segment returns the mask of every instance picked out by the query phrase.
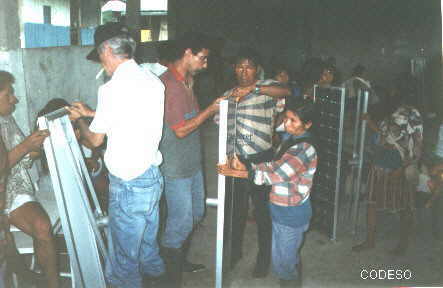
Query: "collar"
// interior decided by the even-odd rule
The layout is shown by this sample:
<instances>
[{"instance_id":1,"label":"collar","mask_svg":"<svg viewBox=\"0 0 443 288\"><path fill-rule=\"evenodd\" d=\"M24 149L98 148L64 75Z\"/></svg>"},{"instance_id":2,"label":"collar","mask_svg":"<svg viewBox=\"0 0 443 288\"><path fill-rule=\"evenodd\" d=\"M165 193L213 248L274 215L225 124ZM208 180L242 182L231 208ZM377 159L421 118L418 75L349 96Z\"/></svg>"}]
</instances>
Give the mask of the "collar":
<instances>
[{"instance_id":1,"label":"collar","mask_svg":"<svg viewBox=\"0 0 443 288\"><path fill-rule=\"evenodd\" d=\"M184 75L183 75L179 72L178 71L175 67L175 66L171 64L171 65L168 66L168 68L177 81L184 82L185 82L186 79L185 79Z\"/></svg>"},{"instance_id":2,"label":"collar","mask_svg":"<svg viewBox=\"0 0 443 288\"><path fill-rule=\"evenodd\" d=\"M126 74L127 71L131 69L134 65L138 65L135 61L134 59L130 59L126 61L125 61L118 66L114 72L112 76L112 78L121 74Z\"/></svg>"}]
</instances>

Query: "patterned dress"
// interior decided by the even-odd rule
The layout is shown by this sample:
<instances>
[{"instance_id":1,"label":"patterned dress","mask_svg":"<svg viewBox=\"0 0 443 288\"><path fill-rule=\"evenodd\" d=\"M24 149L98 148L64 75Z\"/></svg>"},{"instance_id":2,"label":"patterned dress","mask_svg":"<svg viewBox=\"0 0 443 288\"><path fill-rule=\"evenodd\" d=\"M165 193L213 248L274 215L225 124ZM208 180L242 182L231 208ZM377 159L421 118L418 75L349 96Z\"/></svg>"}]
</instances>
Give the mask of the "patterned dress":
<instances>
[{"instance_id":1,"label":"patterned dress","mask_svg":"<svg viewBox=\"0 0 443 288\"><path fill-rule=\"evenodd\" d=\"M5 210L9 213L20 206L27 202L36 201L35 195L35 191L29 171L32 165L32 161L28 153L24 158L19 161L15 166L11 168L7 181L6 192L6 201ZM16 123L15 119L11 116L6 116L4 117L0 116L0 134L4 142L6 148L9 152L26 138Z\"/></svg>"},{"instance_id":2,"label":"patterned dress","mask_svg":"<svg viewBox=\"0 0 443 288\"><path fill-rule=\"evenodd\" d=\"M378 209L387 209L395 211L401 210L407 208L413 209L415 201L415 192L418 180L418 176L417 163L421 156L423 144L423 122L420 114L417 109L404 105L398 108L395 112L380 123L380 144L390 147L398 151L401 157L402 161L401 173L396 173L390 169L383 168L378 165L372 165L369 172L368 183L369 198L371 203L375 203Z\"/></svg>"}]
</instances>

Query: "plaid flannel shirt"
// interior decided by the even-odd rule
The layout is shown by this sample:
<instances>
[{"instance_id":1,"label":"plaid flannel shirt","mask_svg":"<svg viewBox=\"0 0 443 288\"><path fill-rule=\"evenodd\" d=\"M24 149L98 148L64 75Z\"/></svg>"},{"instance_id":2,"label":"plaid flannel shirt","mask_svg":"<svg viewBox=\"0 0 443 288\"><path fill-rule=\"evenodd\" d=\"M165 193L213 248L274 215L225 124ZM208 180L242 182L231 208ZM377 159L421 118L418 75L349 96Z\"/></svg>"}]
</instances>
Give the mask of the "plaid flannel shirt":
<instances>
[{"instance_id":1,"label":"plaid flannel shirt","mask_svg":"<svg viewBox=\"0 0 443 288\"><path fill-rule=\"evenodd\" d=\"M303 142L295 145L288 149L279 160L257 164L251 167L254 172L253 179L256 185L272 185L272 189L270 195L270 202L276 205L285 206L298 206L308 199L310 194L313 178L317 165L317 154L314 147L310 144Z\"/></svg>"}]
</instances>

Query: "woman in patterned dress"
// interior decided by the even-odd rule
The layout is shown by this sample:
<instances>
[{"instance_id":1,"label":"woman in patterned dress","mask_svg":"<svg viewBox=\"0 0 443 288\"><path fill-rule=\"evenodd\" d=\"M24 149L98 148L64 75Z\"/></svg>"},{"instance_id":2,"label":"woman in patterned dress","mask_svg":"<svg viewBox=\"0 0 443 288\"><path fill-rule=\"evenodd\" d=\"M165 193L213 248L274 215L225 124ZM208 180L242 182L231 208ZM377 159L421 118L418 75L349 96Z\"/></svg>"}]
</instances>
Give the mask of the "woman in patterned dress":
<instances>
[{"instance_id":1,"label":"woman in patterned dress","mask_svg":"<svg viewBox=\"0 0 443 288\"><path fill-rule=\"evenodd\" d=\"M400 240L393 252L397 254L403 254L406 250L411 226L413 222L413 213L415 205L415 194L418 181L418 162L421 158L423 143L423 120L418 110L411 105L415 97L407 92L411 91L405 88L405 84L393 88L389 101L391 103L396 103L393 113L384 118L378 125L367 115L363 116L368 122L368 127L375 132L375 152L368 176L368 197L367 240L361 244L353 247L353 251L361 251L375 247L376 215L377 210L388 210L400 213Z\"/></svg>"},{"instance_id":2,"label":"woman in patterned dress","mask_svg":"<svg viewBox=\"0 0 443 288\"><path fill-rule=\"evenodd\" d=\"M0 71L0 133L3 141L8 152L8 159L10 171L7 181L6 188L5 211L8 216L9 223L15 226L25 233L31 236L34 241L34 247L38 262L42 267L48 281L47 287L52 288L58 287L58 275L56 261L56 253L54 239L51 230L51 225L50 220L47 214L35 197L35 193L34 186L29 173L32 163L31 154L40 150L42 144L45 138L49 135L48 131L37 131L26 138L15 121L12 114L18 101L14 93L13 84L15 80L13 75L5 71Z\"/></svg>"}]
</instances>

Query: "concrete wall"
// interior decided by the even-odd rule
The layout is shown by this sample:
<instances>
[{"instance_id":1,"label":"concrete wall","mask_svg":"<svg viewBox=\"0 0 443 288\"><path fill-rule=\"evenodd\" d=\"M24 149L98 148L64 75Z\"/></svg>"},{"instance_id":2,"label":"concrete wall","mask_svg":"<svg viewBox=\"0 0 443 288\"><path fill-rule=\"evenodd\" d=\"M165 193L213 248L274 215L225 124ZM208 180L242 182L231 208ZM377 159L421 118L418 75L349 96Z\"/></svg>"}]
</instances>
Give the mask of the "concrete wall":
<instances>
[{"instance_id":1,"label":"concrete wall","mask_svg":"<svg viewBox=\"0 0 443 288\"><path fill-rule=\"evenodd\" d=\"M51 6L51 24L59 26L70 26L70 0L22 0L22 5L20 13L20 18L23 23L44 23L43 10L43 6Z\"/></svg>"},{"instance_id":2,"label":"concrete wall","mask_svg":"<svg viewBox=\"0 0 443 288\"><path fill-rule=\"evenodd\" d=\"M103 83L103 78L95 79L97 72L101 69L100 65L90 62L85 59L86 54L90 51L91 47L73 47L57 47L45 48L23 49L12 50L7 52L0 53L0 69L12 72L16 78L16 94L20 102L14 115L21 128L27 133L33 128L37 113L51 98L61 98L65 99L69 102L76 101L84 101L95 109L98 86Z\"/></svg>"},{"instance_id":3,"label":"concrete wall","mask_svg":"<svg viewBox=\"0 0 443 288\"><path fill-rule=\"evenodd\" d=\"M6 1L4 0L1 2L0 13L0 51L4 51L20 47L20 32L19 19L18 14L19 4L18 0L10 0Z\"/></svg>"}]
</instances>

